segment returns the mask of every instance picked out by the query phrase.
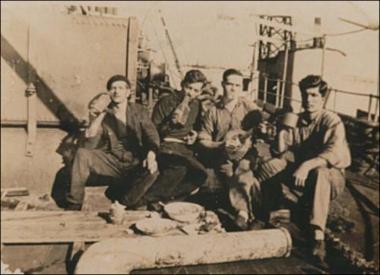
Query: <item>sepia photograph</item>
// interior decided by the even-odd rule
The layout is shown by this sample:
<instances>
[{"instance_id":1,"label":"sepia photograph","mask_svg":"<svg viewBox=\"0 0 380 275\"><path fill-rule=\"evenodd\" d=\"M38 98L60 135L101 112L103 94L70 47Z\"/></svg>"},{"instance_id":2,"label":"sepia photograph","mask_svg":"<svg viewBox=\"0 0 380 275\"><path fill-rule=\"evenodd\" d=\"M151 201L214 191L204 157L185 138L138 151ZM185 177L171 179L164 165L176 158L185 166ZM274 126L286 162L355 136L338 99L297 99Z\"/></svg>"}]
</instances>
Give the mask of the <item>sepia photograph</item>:
<instances>
[{"instance_id":1,"label":"sepia photograph","mask_svg":"<svg viewBox=\"0 0 380 275\"><path fill-rule=\"evenodd\" d=\"M380 137L379 124L379 1L1 1L1 274L379 274L379 141Z\"/></svg>"}]
</instances>

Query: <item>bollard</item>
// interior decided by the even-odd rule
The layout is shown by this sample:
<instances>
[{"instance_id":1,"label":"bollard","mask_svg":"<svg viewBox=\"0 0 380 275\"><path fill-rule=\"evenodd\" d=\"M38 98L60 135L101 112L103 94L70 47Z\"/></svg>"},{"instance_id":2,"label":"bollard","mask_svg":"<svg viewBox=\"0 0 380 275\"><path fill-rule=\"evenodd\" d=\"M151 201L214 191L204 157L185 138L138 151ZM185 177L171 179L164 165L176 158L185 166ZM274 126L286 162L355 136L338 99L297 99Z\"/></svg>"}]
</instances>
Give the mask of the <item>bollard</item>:
<instances>
[{"instance_id":1,"label":"bollard","mask_svg":"<svg viewBox=\"0 0 380 275\"><path fill-rule=\"evenodd\" d=\"M80 258L74 274L127 274L136 269L159 268L174 266L208 264L279 257L288 257L291 251L292 243L289 232L283 228L278 229L258 230L253 231L184 236L146 237L123 239L112 239L101 241L89 247L87 251Z\"/></svg>"}]
</instances>

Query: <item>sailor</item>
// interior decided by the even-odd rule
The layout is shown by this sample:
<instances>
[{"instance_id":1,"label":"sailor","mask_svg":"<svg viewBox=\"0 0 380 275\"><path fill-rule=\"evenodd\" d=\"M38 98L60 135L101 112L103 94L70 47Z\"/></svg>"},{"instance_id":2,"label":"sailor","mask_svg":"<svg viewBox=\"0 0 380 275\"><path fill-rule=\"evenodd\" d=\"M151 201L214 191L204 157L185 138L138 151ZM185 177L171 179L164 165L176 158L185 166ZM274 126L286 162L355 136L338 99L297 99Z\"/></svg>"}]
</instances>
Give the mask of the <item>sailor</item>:
<instances>
[{"instance_id":1,"label":"sailor","mask_svg":"<svg viewBox=\"0 0 380 275\"><path fill-rule=\"evenodd\" d=\"M197 119L200 113L200 103L198 99L207 80L203 73L198 70L190 70L186 74L181 83L181 90L161 98L156 104L153 111L152 120L158 130L161 140L161 144L157 156L159 175L157 179L154 183L147 191L143 198L138 202L134 202L135 205L154 205L158 202L166 202L172 200L185 198L197 190L205 181L207 177L206 171L202 164L195 158L192 146L197 138L197 133L194 129Z\"/></svg>"},{"instance_id":2,"label":"sailor","mask_svg":"<svg viewBox=\"0 0 380 275\"><path fill-rule=\"evenodd\" d=\"M84 199L86 182L89 178L90 174L94 174L118 178L123 185L123 189L127 189L134 185L135 181L153 181L157 173L156 153L159 147L159 135L147 112L142 106L127 101L131 94L131 87L130 83L126 77L121 75L114 75L108 81L106 86L108 91L99 95L92 100L89 105L90 113L90 126L86 129L83 142L75 155L71 169L71 179L70 190L67 195L67 209L74 210L80 210Z\"/></svg>"},{"instance_id":3,"label":"sailor","mask_svg":"<svg viewBox=\"0 0 380 275\"><path fill-rule=\"evenodd\" d=\"M223 94L219 101L209 110L202 120L201 129L198 137L199 143L202 147L199 157L206 163L212 164L210 168L214 169L219 179L226 185L229 190L229 196L232 206L236 212L236 222L237 226L243 229L247 228L249 221L255 219L250 206L246 199L246 195L244 190L249 190L253 185L258 183L255 179L245 176L239 178L244 180L239 182L238 177L234 177L235 172L241 171L239 161L245 162L242 166L254 166L254 162L251 157L252 163L247 158L246 153L254 156L254 150L251 150L251 138L247 138L247 133L243 131L229 133L235 130L252 130L254 124L258 125L261 121L253 118L259 115L258 107L252 102L242 96L243 76L241 72L235 69L228 69L223 74L222 86L223 88ZM227 143L234 143L233 140L241 143L237 146L233 146L240 157L231 157L231 154L226 154L226 149L231 148ZM237 136L244 137L239 140L234 139ZM230 136L227 142L227 136Z\"/></svg>"},{"instance_id":4,"label":"sailor","mask_svg":"<svg viewBox=\"0 0 380 275\"><path fill-rule=\"evenodd\" d=\"M305 232L309 238L311 255L318 261L323 262L325 257L325 251L324 234L329 210L330 200L335 198L343 191L345 184L345 174L344 169L350 165L351 159L349 148L346 140L344 124L338 115L323 108L328 90L328 85L319 75L308 75L298 83L301 92L303 112L299 114L298 121L292 127L289 123L279 131L273 150L275 157L262 165L257 176L262 183L263 190L282 190L278 188L281 183L288 188L298 204L307 210ZM271 201L278 201L272 196Z\"/></svg>"}]
</instances>

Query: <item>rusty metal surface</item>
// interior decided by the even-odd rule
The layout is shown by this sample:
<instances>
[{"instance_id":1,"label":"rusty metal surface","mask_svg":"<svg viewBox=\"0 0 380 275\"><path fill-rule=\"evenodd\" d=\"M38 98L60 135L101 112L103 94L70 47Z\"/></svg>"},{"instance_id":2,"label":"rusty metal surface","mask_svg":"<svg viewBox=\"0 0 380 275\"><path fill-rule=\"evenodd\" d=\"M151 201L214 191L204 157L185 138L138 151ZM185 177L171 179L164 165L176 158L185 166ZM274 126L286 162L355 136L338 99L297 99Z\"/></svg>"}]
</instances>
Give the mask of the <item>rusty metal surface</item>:
<instances>
[{"instance_id":1,"label":"rusty metal surface","mask_svg":"<svg viewBox=\"0 0 380 275\"><path fill-rule=\"evenodd\" d=\"M64 112L78 119L87 118L86 107L89 100L95 95L105 90L105 83L112 74L125 74L128 23L128 19L104 18L92 16L67 15L54 12L28 13L24 10L17 10L17 6L8 6L2 20L2 60L1 65L2 119L26 119L26 99L23 93L30 77L35 83L40 103L37 120L55 120L65 118ZM29 56L27 52L27 35L28 26L30 27ZM131 61L129 66L136 67L136 62Z\"/></svg>"}]
</instances>

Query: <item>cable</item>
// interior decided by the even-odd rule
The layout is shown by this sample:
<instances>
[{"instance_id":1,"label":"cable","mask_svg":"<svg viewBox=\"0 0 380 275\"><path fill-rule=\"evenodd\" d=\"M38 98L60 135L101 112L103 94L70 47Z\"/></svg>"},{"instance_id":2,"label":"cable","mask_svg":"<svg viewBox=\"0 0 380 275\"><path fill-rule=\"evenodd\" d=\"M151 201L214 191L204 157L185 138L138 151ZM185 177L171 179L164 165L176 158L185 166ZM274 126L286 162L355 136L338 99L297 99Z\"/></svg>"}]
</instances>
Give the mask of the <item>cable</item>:
<instances>
[{"instance_id":1,"label":"cable","mask_svg":"<svg viewBox=\"0 0 380 275\"><path fill-rule=\"evenodd\" d=\"M141 24L141 28L143 27L147 17L149 16L147 15L150 15L152 11L159 2L157 1L155 1L152 5L150 9L148 10L144 16L144 17Z\"/></svg>"},{"instance_id":2,"label":"cable","mask_svg":"<svg viewBox=\"0 0 380 275\"><path fill-rule=\"evenodd\" d=\"M336 92L346 94L354 95L359 96L363 96L375 98L380 98L380 96L374 94L368 93L365 94L356 92L348 91L337 89L330 87L330 90ZM290 84L294 86L299 86L298 83L297 83L290 81L286 80L285 82L286 84ZM284 82L284 81L280 79L270 78L269 77L265 79L272 81L276 81L277 83L278 79L281 83Z\"/></svg>"},{"instance_id":3,"label":"cable","mask_svg":"<svg viewBox=\"0 0 380 275\"><path fill-rule=\"evenodd\" d=\"M157 31L153 23L149 17L149 22L151 23L153 28L152 28L154 32L155 36L161 50L163 56L166 63L169 63L164 50L161 44Z\"/></svg>"},{"instance_id":4,"label":"cable","mask_svg":"<svg viewBox=\"0 0 380 275\"><path fill-rule=\"evenodd\" d=\"M363 28L359 29L346 32L338 33L323 34L326 36L341 36L345 35L350 34L361 32L369 29L366 28Z\"/></svg>"},{"instance_id":5,"label":"cable","mask_svg":"<svg viewBox=\"0 0 380 275\"><path fill-rule=\"evenodd\" d=\"M340 90L332 88L331 89L331 90L337 92L347 94L359 96L365 96L370 97L377 98L379 99L380 97L378 95L372 94L364 94L355 92Z\"/></svg>"}]
</instances>

